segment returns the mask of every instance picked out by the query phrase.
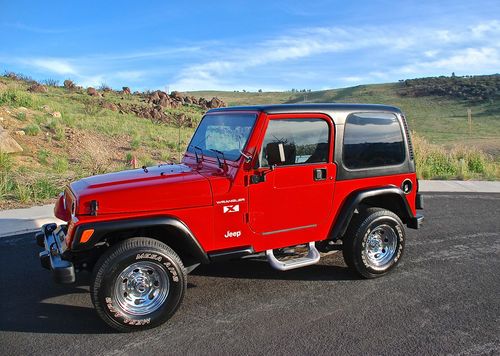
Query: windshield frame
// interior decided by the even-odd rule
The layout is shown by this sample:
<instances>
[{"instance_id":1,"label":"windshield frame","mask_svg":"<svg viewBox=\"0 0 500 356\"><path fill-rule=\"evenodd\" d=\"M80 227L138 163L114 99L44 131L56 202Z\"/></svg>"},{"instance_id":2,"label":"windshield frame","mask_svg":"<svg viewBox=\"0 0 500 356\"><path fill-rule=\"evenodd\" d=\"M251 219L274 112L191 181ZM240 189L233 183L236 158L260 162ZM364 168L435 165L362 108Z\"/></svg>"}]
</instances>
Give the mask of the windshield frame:
<instances>
[{"instance_id":1,"label":"windshield frame","mask_svg":"<svg viewBox=\"0 0 500 356\"><path fill-rule=\"evenodd\" d=\"M193 142L198 132L202 127L203 121L210 116L243 116L243 115L251 117L254 120L245 142L239 150L245 152L248 145L255 129L259 116L258 112L252 111L227 111L219 111L211 113L206 113L202 118L199 123L197 128L193 134L189 143L186 149L186 154L196 155L200 156L213 158L215 161L218 158L232 162L238 162L243 155L239 151L237 157L232 157L225 154L223 156L211 150L212 149L207 147L198 149L194 146L200 146L200 142ZM197 140L204 143L206 139L206 135L204 140Z\"/></svg>"}]
</instances>

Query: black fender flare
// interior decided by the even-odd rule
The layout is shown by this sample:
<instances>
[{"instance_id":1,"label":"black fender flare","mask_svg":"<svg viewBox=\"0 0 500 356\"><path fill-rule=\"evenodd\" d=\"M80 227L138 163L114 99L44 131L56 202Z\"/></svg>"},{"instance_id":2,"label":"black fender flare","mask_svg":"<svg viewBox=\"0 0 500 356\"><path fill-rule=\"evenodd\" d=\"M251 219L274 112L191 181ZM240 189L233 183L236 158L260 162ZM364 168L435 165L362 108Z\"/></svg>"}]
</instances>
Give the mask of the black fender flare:
<instances>
[{"instance_id":1,"label":"black fender flare","mask_svg":"<svg viewBox=\"0 0 500 356\"><path fill-rule=\"evenodd\" d=\"M355 211L365 199L381 196L389 196L396 197L401 203L402 208L397 215L403 216L403 220L410 221L414 218L413 214L407 200L404 192L400 188L393 186L387 186L385 187L373 188L364 190L356 191L352 193L347 197L342 205L338 214L330 229L328 239L337 240L344 235L350 223Z\"/></svg>"},{"instance_id":2,"label":"black fender flare","mask_svg":"<svg viewBox=\"0 0 500 356\"><path fill-rule=\"evenodd\" d=\"M75 229L72 241L72 251L78 252L92 249L98 243L108 234L116 232L148 228L159 228L166 227L172 229L172 228L179 232L178 236L185 240L181 241L188 247L190 253L194 255L201 263L209 263L209 259L207 254L189 228L182 221L175 217L167 216L161 216L159 217L149 217L132 219L105 221L78 225ZM80 243L80 238L84 230L94 229L94 232L89 240L84 243Z\"/></svg>"}]
</instances>

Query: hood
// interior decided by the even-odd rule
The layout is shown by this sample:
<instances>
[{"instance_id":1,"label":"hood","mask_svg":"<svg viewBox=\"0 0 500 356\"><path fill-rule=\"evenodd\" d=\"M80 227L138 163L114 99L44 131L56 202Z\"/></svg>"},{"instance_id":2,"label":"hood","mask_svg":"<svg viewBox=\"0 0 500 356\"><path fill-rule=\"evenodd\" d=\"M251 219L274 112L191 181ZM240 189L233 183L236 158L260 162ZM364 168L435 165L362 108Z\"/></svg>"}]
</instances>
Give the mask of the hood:
<instances>
[{"instance_id":1,"label":"hood","mask_svg":"<svg viewBox=\"0 0 500 356\"><path fill-rule=\"evenodd\" d=\"M97 215L105 214L159 211L173 209L189 208L212 205L212 194L209 180L185 165L164 164L143 169L137 169L88 177L75 182L70 185L71 192L76 200L76 215L91 215L91 205L94 199L97 203Z\"/></svg>"}]
</instances>

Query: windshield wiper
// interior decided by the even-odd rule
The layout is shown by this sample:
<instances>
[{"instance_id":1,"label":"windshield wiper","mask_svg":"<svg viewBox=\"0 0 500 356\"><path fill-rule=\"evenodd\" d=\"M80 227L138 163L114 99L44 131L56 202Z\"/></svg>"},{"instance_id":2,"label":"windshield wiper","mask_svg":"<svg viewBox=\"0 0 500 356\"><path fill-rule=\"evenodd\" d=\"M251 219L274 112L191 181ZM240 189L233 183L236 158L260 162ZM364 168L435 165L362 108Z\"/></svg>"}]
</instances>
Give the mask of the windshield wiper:
<instances>
[{"instance_id":1,"label":"windshield wiper","mask_svg":"<svg viewBox=\"0 0 500 356\"><path fill-rule=\"evenodd\" d=\"M216 157L218 162L219 168L222 168L227 165L224 153L221 151L214 149L208 149L211 151L216 153ZM224 164L222 164L220 159L219 156L220 155L221 155L224 161Z\"/></svg>"},{"instance_id":2,"label":"windshield wiper","mask_svg":"<svg viewBox=\"0 0 500 356\"><path fill-rule=\"evenodd\" d=\"M191 146L195 149L194 152L196 158L196 162L198 163L202 161L204 157L203 154L203 149L202 149L198 146ZM197 150L199 150L201 154L201 161L199 158L197 152Z\"/></svg>"}]
</instances>

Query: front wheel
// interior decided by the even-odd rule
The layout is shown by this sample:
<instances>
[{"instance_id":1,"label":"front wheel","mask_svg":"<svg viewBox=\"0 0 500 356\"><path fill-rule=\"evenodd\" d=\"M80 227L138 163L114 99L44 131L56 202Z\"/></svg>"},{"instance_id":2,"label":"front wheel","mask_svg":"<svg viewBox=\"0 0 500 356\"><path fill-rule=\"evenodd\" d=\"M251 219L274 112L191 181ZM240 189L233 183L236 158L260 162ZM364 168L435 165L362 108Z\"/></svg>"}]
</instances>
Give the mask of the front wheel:
<instances>
[{"instance_id":1,"label":"front wheel","mask_svg":"<svg viewBox=\"0 0 500 356\"><path fill-rule=\"evenodd\" d=\"M365 278L375 278L384 275L394 268L399 262L404 252L405 240L405 232L403 224L398 216L392 212L381 208L368 208L360 213L358 216L354 217L343 241L343 253L346 264L356 273Z\"/></svg>"},{"instance_id":2,"label":"front wheel","mask_svg":"<svg viewBox=\"0 0 500 356\"><path fill-rule=\"evenodd\" d=\"M132 331L152 328L165 322L175 313L183 298L187 285L186 271L178 255L168 246L154 239L140 237L128 239L113 246L101 257L95 267L91 287L91 293L92 301L100 317L110 326L120 331Z\"/></svg>"}]
</instances>

